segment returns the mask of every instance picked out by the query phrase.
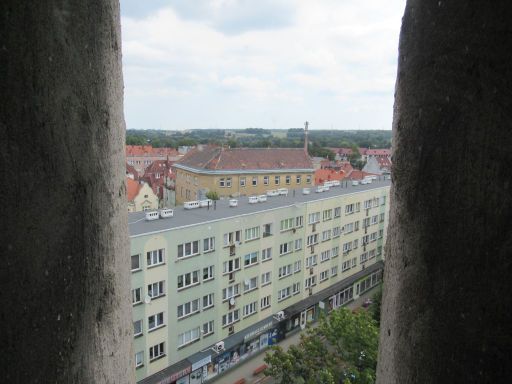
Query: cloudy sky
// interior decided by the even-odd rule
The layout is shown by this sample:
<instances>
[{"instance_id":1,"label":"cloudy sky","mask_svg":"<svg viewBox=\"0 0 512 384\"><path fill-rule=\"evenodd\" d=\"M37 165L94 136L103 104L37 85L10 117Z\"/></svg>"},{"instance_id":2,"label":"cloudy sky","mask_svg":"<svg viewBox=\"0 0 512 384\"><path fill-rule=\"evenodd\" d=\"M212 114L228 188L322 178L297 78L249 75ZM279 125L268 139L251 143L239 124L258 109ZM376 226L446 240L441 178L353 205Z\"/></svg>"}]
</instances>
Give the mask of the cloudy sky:
<instances>
[{"instance_id":1,"label":"cloudy sky","mask_svg":"<svg viewBox=\"0 0 512 384\"><path fill-rule=\"evenodd\" d=\"M399 29L406 0L121 0L125 94L125 115L127 128L179 130L197 128L244 128L248 127L279 128L302 127L305 120L310 120L310 129L391 129L391 124Z\"/></svg>"}]
</instances>

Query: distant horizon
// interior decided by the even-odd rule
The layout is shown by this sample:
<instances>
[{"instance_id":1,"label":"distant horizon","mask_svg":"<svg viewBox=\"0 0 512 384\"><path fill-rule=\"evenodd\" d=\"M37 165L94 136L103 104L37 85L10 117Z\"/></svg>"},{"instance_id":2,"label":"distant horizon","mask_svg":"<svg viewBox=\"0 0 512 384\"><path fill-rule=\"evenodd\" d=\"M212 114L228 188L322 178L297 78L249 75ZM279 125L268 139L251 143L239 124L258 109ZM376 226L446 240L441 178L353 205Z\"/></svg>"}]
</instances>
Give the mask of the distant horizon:
<instances>
[{"instance_id":1,"label":"distant horizon","mask_svg":"<svg viewBox=\"0 0 512 384\"><path fill-rule=\"evenodd\" d=\"M130 128L126 127L126 130L145 131L159 131L180 132L196 130L227 130L232 131L252 129L261 129L271 131L286 131L292 129L305 129L302 127L276 128L249 127L243 128L204 128L206 127L198 128L177 129L155 128ZM392 131L392 128L388 129L347 129L325 128L320 128L316 129L309 126L307 131L329 131L333 130L338 131Z\"/></svg>"}]
</instances>

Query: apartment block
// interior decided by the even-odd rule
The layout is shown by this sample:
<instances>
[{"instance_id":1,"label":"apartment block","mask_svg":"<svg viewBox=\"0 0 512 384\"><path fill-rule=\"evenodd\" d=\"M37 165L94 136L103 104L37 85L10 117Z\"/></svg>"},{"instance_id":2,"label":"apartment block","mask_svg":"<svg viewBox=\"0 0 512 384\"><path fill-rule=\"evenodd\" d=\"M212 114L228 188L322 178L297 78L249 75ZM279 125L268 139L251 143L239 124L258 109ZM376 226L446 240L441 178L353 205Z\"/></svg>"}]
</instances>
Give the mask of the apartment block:
<instances>
[{"instance_id":1,"label":"apartment block","mask_svg":"<svg viewBox=\"0 0 512 384\"><path fill-rule=\"evenodd\" d=\"M239 198L237 206L230 206L229 200L218 200L215 206L187 210L183 207L175 208L173 217L146 221L144 212L128 214L131 246L132 292L136 378L139 383L201 383L211 380L241 361L305 327L308 322L316 320L321 312L327 312L353 300L382 280L383 252L388 222L390 181L382 178L370 184L354 186L344 184L319 193L312 188L309 194L303 194L303 189L290 190L287 196L268 197L266 201L251 204L246 197Z\"/></svg>"}]
</instances>

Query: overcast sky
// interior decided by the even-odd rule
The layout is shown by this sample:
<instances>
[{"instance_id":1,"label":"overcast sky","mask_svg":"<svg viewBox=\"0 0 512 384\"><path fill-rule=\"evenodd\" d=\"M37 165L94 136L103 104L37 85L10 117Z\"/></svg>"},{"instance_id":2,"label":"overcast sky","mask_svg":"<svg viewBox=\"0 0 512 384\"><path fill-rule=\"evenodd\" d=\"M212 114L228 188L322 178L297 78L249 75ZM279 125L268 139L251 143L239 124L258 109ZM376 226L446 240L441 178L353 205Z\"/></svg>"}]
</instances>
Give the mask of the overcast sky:
<instances>
[{"instance_id":1,"label":"overcast sky","mask_svg":"<svg viewBox=\"0 0 512 384\"><path fill-rule=\"evenodd\" d=\"M278 128L302 127L305 120L310 120L310 129L391 129L394 85L396 74L398 38L405 0L128 0L121 0L123 47L123 65L125 89L125 115L127 128L179 130L197 128L245 128L249 127Z\"/></svg>"}]
</instances>

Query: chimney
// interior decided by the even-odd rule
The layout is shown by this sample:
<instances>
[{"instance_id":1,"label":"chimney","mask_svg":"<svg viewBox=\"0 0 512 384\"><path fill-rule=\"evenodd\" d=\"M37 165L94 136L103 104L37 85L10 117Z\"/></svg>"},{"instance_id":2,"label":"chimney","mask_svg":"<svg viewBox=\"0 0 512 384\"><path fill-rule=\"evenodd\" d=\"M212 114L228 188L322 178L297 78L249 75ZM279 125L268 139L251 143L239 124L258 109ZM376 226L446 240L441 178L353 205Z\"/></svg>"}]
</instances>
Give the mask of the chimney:
<instances>
[{"instance_id":1,"label":"chimney","mask_svg":"<svg viewBox=\"0 0 512 384\"><path fill-rule=\"evenodd\" d=\"M303 124L305 125L304 138L304 151L308 156L308 130L309 122L307 121Z\"/></svg>"}]
</instances>

